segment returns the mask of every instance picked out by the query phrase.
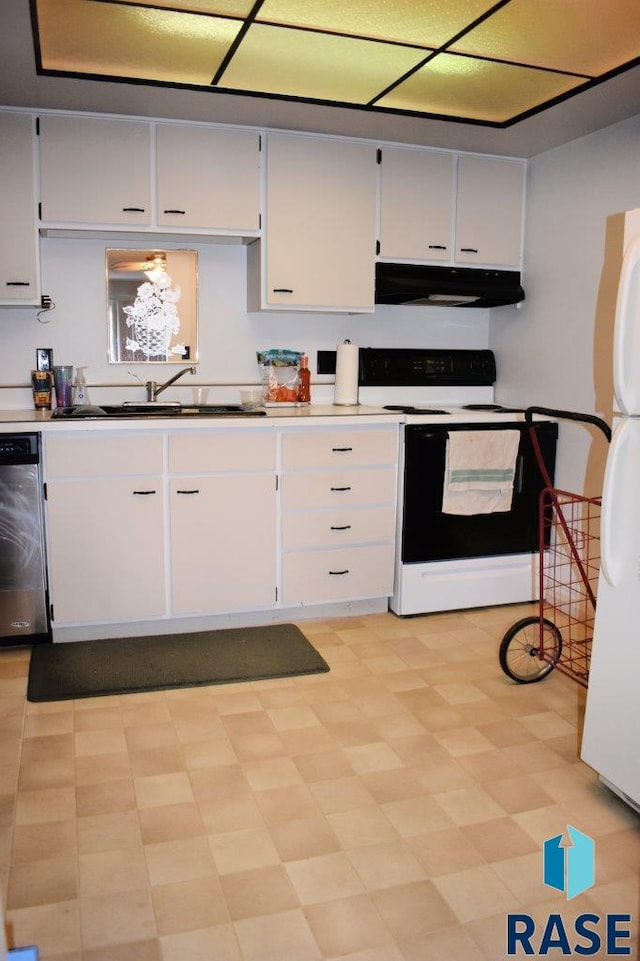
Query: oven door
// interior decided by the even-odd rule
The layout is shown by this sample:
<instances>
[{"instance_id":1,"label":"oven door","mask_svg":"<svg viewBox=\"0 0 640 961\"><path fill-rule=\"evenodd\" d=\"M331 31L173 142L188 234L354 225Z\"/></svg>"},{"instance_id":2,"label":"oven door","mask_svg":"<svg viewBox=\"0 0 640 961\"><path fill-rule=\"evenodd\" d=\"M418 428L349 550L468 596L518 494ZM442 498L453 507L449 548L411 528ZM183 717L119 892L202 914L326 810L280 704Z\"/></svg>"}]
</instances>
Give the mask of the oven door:
<instances>
[{"instance_id":1,"label":"oven door","mask_svg":"<svg viewBox=\"0 0 640 961\"><path fill-rule=\"evenodd\" d=\"M527 428L523 423L484 424L410 425L405 426L404 483L401 560L406 564L526 553L538 550L538 497L544 485ZM510 511L485 514L465 515L443 514L442 508L447 439L450 431L519 429L521 436L517 460L512 506ZM535 427L545 462L552 479L554 475L557 432L557 423L540 421Z\"/></svg>"}]
</instances>

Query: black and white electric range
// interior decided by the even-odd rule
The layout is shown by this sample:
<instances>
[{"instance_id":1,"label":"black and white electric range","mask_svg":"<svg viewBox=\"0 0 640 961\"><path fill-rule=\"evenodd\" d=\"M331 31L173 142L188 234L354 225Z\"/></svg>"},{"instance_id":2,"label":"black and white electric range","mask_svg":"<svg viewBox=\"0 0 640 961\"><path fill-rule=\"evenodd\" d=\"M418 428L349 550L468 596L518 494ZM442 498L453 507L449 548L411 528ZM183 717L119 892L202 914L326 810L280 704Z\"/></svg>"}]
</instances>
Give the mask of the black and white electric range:
<instances>
[{"instance_id":1,"label":"black and white electric range","mask_svg":"<svg viewBox=\"0 0 640 961\"><path fill-rule=\"evenodd\" d=\"M365 348L360 350L359 401L403 413L395 585L390 607L397 614L406 615L528 601L537 598L538 502L543 483L522 410L502 407L493 400L496 375L495 357L490 350L446 350ZM455 431L515 430L519 432L511 508L486 513L458 514L443 511L443 505L448 441ZM557 423L539 419L534 426L550 477L554 477Z\"/></svg>"}]
</instances>

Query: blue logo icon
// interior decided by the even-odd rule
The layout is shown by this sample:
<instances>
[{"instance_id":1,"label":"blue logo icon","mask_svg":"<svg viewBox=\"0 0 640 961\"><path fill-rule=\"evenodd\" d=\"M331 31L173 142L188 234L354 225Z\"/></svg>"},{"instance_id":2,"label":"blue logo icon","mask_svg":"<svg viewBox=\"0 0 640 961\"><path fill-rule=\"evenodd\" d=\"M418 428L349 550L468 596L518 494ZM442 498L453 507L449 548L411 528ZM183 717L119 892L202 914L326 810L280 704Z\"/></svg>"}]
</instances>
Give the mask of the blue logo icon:
<instances>
[{"instance_id":1,"label":"blue logo icon","mask_svg":"<svg viewBox=\"0 0 640 961\"><path fill-rule=\"evenodd\" d=\"M563 834L548 839L544 843L544 884L566 893L567 900L570 900L594 885L595 881L595 869L594 840L568 824L569 843L562 847Z\"/></svg>"}]
</instances>

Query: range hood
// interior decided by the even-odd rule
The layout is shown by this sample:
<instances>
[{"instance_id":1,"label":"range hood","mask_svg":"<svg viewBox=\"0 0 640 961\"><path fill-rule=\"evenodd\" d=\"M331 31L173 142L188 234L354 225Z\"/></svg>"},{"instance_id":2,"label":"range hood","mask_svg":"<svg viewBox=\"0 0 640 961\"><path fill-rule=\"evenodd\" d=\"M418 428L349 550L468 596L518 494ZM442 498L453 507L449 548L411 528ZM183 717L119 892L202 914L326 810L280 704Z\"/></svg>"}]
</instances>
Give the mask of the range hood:
<instances>
[{"instance_id":1,"label":"range hood","mask_svg":"<svg viewBox=\"0 0 640 961\"><path fill-rule=\"evenodd\" d=\"M519 303L525 296L519 271L443 266L433 266L377 262L375 300L376 304L392 304L487 308Z\"/></svg>"}]
</instances>

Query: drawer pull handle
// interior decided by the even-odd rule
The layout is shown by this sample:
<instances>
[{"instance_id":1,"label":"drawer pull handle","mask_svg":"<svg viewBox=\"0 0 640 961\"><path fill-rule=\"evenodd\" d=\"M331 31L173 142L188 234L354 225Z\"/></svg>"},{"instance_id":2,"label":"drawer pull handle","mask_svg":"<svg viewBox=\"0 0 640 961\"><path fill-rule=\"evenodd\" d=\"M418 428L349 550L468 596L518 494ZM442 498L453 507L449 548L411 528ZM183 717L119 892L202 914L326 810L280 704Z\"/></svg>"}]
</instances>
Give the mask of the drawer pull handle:
<instances>
[{"instance_id":1,"label":"drawer pull handle","mask_svg":"<svg viewBox=\"0 0 640 961\"><path fill-rule=\"evenodd\" d=\"M162 212L165 214L184 215L185 216L186 212L185 210L175 209L166 209Z\"/></svg>"},{"instance_id":2,"label":"drawer pull handle","mask_svg":"<svg viewBox=\"0 0 640 961\"><path fill-rule=\"evenodd\" d=\"M334 452L352 452L353 448L351 447L333 447L332 450Z\"/></svg>"},{"instance_id":3,"label":"drawer pull handle","mask_svg":"<svg viewBox=\"0 0 640 961\"><path fill-rule=\"evenodd\" d=\"M335 525L330 525L330 530L335 531L339 531L350 530L352 526L348 524L346 525L339 526Z\"/></svg>"},{"instance_id":4,"label":"drawer pull handle","mask_svg":"<svg viewBox=\"0 0 640 961\"><path fill-rule=\"evenodd\" d=\"M349 574L349 570L345 568L345 570L338 571L334 571L330 570L329 573L332 576L341 576Z\"/></svg>"},{"instance_id":5,"label":"drawer pull handle","mask_svg":"<svg viewBox=\"0 0 640 961\"><path fill-rule=\"evenodd\" d=\"M446 245L436 244L430 244L429 246L428 244L428 249L446 250L447 249Z\"/></svg>"},{"instance_id":6,"label":"drawer pull handle","mask_svg":"<svg viewBox=\"0 0 640 961\"><path fill-rule=\"evenodd\" d=\"M123 207L122 210L124 212L145 212L145 208L137 207Z\"/></svg>"},{"instance_id":7,"label":"drawer pull handle","mask_svg":"<svg viewBox=\"0 0 640 961\"><path fill-rule=\"evenodd\" d=\"M30 286L30 282L22 281L6 281L6 286L17 287L25 287Z\"/></svg>"},{"instance_id":8,"label":"drawer pull handle","mask_svg":"<svg viewBox=\"0 0 640 961\"><path fill-rule=\"evenodd\" d=\"M466 247L462 247L460 248L461 252L477 253L479 252L477 248Z\"/></svg>"},{"instance_id":9,"label":"drawer pull handle","mask_svg":"<svg viewBox=\"0 0 640 961\"><path fill-rule=\"evenodd\" d=\"M339 492L350 491L352 487L348 486L344 486L346 487L332 487L329 489L333 492Z\"/></svg>"},{"instance_id":10,"label":"drawer pull handle","mask_svg":"<svg viewBox=\"0 0 640 961\"><path fill-rule=\"evenodd\" d=\"M176 494L184 495L188 495L199 494L199 489L178 489Z\"/></svg>"},{"instance_id":11,"label":"drawer pull handle","mask_svg":"<svg viewBox=\"0 0 640 961\"><path fill-rule=\"evenodd\" d=\"M293 289L285 288L273 288L272 291L274 293L280 293L293 294Z\"/></svg>"},{"instance_id":12,"label":"drawer pull handle","mask_svg":"<svg viewBox=\"0 0 640 961\"><path fill-rule=\"evenodd\" d=\"M142 496L153 495L157 493L157 491L155 490L134 490L132 494Z\"/></svg>"}]
</instances>

